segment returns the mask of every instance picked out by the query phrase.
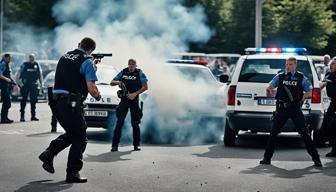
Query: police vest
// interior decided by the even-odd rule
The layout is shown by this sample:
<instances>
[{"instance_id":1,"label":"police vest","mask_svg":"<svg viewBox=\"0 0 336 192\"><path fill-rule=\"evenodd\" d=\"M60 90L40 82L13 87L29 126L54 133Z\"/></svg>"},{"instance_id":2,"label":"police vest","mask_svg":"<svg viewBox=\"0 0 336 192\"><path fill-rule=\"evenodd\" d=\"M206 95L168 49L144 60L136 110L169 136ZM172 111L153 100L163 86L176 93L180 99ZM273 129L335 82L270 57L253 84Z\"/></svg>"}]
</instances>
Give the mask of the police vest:
<instances>
[{"instance_id":1,"label":"police vest","mask_svg":"<svg viewBox=\"0 0 336 192\"><path fill-rule=\"evenodd\" d=\"M3 60L1 60L0 63L3 63L5 65L5 69L2 75L8 78L11 78L10 72L11 73L9 66L9 63L7 63ZM1 79L0 80L0 85L3 83L7 83L5 80Z\"/></svg>"},{"instance_id":2,"label":"police vest","mask_svg":"<svg viewBox=\"0 0 336 192\"><path fill-rule=\"evenodd\" d=\"M289 91L293 98L293 102L300 102L303 96L303 91L302 82L304 77L302 73L298 72L297 71L294 75L294 78L291 77L291 73L286 74L284 73L279 74L279 82L277 90L276 98L278 101L287 102L291 102L291 100L289 94L286 92L285 87L287 87Z\"/></svg>"},{"instance_id":3,"label":"police vest","mask_svg":"<svg viewBox=\"0 0 336 192\"><path fill-rule=\"evenodd\" d=\"M23 69L20 75L20 79L22 79L26 85L26 83L35 83L40 77L40 68L38 64L39 63L33 62L34 63L26 62L24 64Z\"/></svg>"},{"instance_id":4,"label":"police vest","mask_svg":"<svg viewBox=\"0 0 336 192\"><path fill-rule=\"evenodd\" d=\"M85 53L77 49L76 50L68 52L60 58L59 62L58 62L55 74L55 80L54 89L59 89L66 90L72 93L76 94L80 93L81 94L85 97L87 96L88 92L85 76L80 73L80 68L82 64L85 60L91 58L83 54Z\"/></svg>"},{"instance_id":5,"label":"police vest","mask_svg":"<svg viewBox=\"0 0 336 192\"><path fill-rule=\"evenodd\" d=\"M329 73L327 79L331 81L333 81L328 83L327 82L326 88L328 97L330 97L334 102L336 99L336 73Z\"/></svg>"},{"instance_id":6,"label":"police vest","mask_svg":"<svg viewBox=\"0 0 336 192\"><path fill-rule=\"evenodd\" d=\"M140 69L135 69L135 71L133 72L129 72L128 68L126 68L122 70L122 76L121 80L125 85L127 89L130 93L133 93L139 90L142 86L140 79Z\"/></svg>"}]
</instances>

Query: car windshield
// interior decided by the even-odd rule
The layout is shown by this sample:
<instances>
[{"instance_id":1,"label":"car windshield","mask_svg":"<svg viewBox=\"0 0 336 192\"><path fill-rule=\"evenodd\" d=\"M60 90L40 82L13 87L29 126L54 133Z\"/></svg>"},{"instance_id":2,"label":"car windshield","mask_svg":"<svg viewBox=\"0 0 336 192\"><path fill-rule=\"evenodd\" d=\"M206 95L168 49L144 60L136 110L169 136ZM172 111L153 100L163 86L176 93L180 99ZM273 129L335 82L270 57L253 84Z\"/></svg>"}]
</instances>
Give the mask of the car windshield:
<instances>
[{"instance_id":1,"label":"car windshield","mask_svg":"<svg viewBox=\"0 0 336 192\"><path fill-rule=\"evenodd\" d=\"M212 74L210 70L207 68L192 67L184 66L176 66L177 70L183 74L188 80L195 81L196 79L200 79L206 82L211 83L217 83L217 82L215 78Z\"/></svg>"},{"instance_id":2,"label":"car windshield","mask_svg":"<svg viewBox=\"0 0 336 192\"><path fill-rule=\"evenodd\" d=\"M107 84L109 85L112 79L116 76L117 72L114 68L109 68L105 67L99 68L99 66L96 74L98 79L98 80L96 84Z\"/></svg>"},{"instance_id":3,"label":"car windshield","mask_svg":"<svg viewBox=\"0 0 336 192\"><path fill-rule=\"evenodd\" d=\"M284 71L286 59L247 59L243 64L240 74L239 79L240 82L249 82L268 83L272 80L275 75L279 73ZM302 73L312 82L313 82L312 72L308 61L298 60L297 68L297 72L298 71Z\"/></svg>"}]
</instances>

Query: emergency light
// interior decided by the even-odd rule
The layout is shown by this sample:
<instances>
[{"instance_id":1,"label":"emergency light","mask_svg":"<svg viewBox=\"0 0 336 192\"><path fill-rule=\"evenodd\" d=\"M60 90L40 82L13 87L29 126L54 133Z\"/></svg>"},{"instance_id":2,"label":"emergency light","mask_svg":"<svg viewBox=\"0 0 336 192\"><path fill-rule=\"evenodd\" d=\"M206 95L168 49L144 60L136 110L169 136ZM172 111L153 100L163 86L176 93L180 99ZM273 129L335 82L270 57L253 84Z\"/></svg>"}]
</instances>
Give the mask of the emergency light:
<instances>
[{"instance_id":1,"label":"emergency light","mask_svg":"<svg viewBox=\"0 0 336 192\"><path fill-rule=\"evenodd\" d=\"M307 52L306 48L246 48L245 50L246 54L252 54L269 53L289 53L302 55L306 53Z\"/></svg>"}]
</instances>

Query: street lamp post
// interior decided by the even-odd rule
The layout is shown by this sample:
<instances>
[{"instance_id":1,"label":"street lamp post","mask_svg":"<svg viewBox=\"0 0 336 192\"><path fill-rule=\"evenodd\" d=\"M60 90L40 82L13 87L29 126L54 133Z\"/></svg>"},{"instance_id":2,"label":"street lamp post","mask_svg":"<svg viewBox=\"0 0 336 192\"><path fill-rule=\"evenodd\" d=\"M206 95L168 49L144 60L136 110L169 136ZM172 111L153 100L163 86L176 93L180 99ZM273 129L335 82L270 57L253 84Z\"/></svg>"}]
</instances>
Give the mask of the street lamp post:
<instances>
[{"instance_id":1,"label":"street lamp post","mask_svg":"<svg viewBox=\"0 0 336 192\"><path fill-rule=\"evenodd\" d=\"M255 22L255 47L261 47L262 45L262 0L256 0L256 5Z\"/></svg>"}]
</instances>

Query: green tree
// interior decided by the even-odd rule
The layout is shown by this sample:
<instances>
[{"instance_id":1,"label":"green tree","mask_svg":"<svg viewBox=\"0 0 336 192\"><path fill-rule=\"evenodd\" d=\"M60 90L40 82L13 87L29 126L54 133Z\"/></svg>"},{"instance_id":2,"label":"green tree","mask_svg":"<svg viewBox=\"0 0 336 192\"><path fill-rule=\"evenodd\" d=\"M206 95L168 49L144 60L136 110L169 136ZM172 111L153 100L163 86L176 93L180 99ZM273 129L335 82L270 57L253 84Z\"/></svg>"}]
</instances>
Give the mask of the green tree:
<instances>
[{"instance_id":1,"label":"green tree","mask_svg":"<svg viewBox=\"0 0 336 192\"><path fill-rule=\"evenodd\" d=\"M55 20L52 16L52 6L59 0L6 0L4 7L4 16L6 19L6 24L10 26L10 23L15 23L19 22L23 23L37 27L49 28L50 29L54 28L57 24Z\"/></svg>"},{"instance_id":2,"label":"green tree","mask_svg":"<svg viewBox=\"0 0 336 192\"><path fill-rule=\"evenodd\" d=\"M268 0L263 2L263 34L264 46L290 46L305 47L311 50L315 50L324 49L328 44L328 40L331 34L335 33L335 24L332 19L334 12L330 9L332 4L332 0L284 0L280 1L274 0Z\"/></svg>"}]
</instances>

